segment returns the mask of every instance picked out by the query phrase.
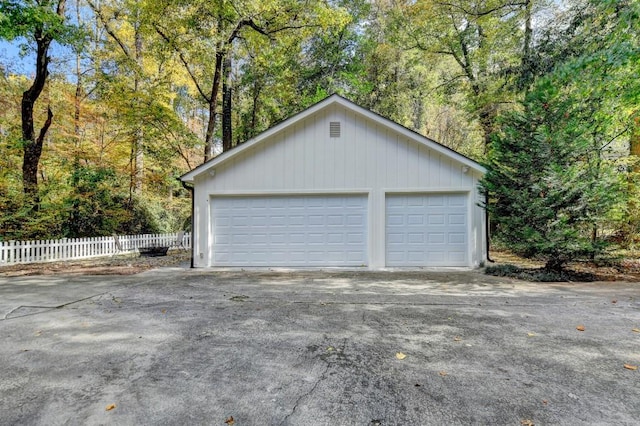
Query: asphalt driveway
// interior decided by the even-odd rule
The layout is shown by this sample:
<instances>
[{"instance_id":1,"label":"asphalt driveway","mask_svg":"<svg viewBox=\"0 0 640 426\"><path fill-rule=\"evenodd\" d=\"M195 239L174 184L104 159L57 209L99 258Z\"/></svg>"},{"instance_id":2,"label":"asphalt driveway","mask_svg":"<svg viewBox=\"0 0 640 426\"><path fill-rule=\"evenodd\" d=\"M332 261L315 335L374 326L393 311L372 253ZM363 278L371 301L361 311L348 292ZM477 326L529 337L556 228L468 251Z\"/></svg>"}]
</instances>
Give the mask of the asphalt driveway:
<instances>
[{"instance_id":1,"label":"asphalt driveway","mask_svg":"<svg viewBox=\"0 0 640 426\"><path fill-rule=\"evenodd\" d=\"M640 417L640 370L627 369L640 363L640 327L640 285L633 283L594 283L536 284L485 276L478 272L348 272L194 271L163 268L134 276L0 278L0 424L41 425L73 424L352 425L501 424L637 424Z\"/></svg>"}]
</instances>

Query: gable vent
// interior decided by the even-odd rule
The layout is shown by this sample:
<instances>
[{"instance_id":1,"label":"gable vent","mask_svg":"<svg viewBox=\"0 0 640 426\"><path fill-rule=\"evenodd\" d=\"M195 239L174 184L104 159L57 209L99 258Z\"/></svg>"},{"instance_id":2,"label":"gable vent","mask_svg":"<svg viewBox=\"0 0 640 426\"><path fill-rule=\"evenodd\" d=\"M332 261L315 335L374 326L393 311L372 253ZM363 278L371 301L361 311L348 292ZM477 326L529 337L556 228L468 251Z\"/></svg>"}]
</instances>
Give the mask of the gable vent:
<instances>
[{"instance_id":1,"label":"gable vent","mask_svg":"<svg viewBox=\"0 0 640 426\"><path fill-rule=\"evenodd\" d=\"M339 138L341 134L341 123L339 122L330 122L330 137L333 138Z\"/></svg>"}]
</instances>

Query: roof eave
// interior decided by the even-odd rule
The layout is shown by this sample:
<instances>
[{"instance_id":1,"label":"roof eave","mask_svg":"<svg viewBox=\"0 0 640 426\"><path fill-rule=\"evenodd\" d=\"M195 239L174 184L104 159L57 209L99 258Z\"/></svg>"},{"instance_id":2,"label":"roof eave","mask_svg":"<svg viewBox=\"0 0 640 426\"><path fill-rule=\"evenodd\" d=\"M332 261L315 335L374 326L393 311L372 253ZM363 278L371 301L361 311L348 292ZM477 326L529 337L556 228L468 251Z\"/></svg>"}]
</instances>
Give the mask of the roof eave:
<instances>
[{"instance_id":1,"label":"roof eave","mask_svg":"<svg viewBox=\"0 0 640 426\"><path fill-rule=\"evenodd\" d=\"M223 153L179 177L184 182L193 183L196 176L201 174L221 163L225 162L249 149L255 145L288 127L302 120L333 103L339 104L375 121L382 121L383 124L417 143L423 144L437 152L455 159L465 166L481 174L486 173L486 169L475 161L453 150L403 126L387 118L360 106L336 94L334 94L263 132L230 151Z\"/></svg>"}]
</instances>

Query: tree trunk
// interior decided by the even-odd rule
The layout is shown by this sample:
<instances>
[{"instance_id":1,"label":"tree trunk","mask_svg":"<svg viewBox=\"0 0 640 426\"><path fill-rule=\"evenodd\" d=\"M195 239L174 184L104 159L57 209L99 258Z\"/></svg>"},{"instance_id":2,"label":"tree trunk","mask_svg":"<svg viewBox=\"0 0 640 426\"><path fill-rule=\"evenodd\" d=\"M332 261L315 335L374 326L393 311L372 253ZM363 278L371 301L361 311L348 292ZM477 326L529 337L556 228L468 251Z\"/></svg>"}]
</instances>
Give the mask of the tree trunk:
<instances>
[{"instance_id":1,"label":"tree trunk","mask_svg":"<svg viewBox=\"0 0 640 426\"><path fill-rule=\"evenodd\" d=\"M79 48L76 52L76 87L74 101L74 136L75 140L74 155L74 171L79 170L80 157L81 135L80 128L81 110L82 88L83 80L82 82L81 61L81 52ZM79 25L82 25L82 17L80 11L80 0L76 0L75 9L76 7L76 19Z\"/></svg>"},{"instance_id":2,"label":"tree trunk","mask_svg":"<svg viewBox=\"0 0 640 426\"><path fill-rule=\"evenodd\" d=\"M223 87L223 103L222 126L222 131L223 135L222 139L223 145L223 152L229 151L232 147L232 99L231 76L231 56L229 52L227 52L224 62L223 70L224 74Z\"/></svg>"},{"instance_id":3,"label":"tree trunk","mask_svg":"<svg viewBox=\"0 0 640 426\"><path fill-rule=\"evenodd\" d=\"M553 257L548 259L544 267L545 270L552 272L561 272L563 269L565 263L567 263L563 260L558 258Z\"/></svg>"},{"instance_id":4,"label":"tree trunk","mask_svg":"<svg viewBox=\"0 0 640 426\"><path fill-rule=\"evenodd\" d=\"M76 53L76 87L74 101L74 133L76 149L74 156L78 157L78 152L81 138L80 131L81 105L82 89L82 83L81 64L80 53Z\"/></svg>"},{"instance_id":5,"label":"tree trunk","mask_svg":"<svg viewBox=\"0 0 640 426\"><path fill-rule=\"evenodd\" d=\"M632 116L632 127L630 139L630 155L635 161L632 166L632 171L636 173L640 173L640 110Z\"/></svg>"},{"instance_id":6,"label":"tree trunk","mask_svg":"<svg viewBox=\"0 0 640 426\"><path fill-rule=\"evenodd\" d=\"M133 187L135 195L141 195L143 189L144 167L144 136L142 126L142 117L136 117L138 121L134 125L133 145L134 157L134 166ZM135 31L134 40L135 49L136 71L134 79L134 95L136 103L136 114L141 111L140 104L140 82L139 73L141 73L143 68L142 45L142 36L140 32L139 23L137 23Z\"/></svg>"},{"instance_id":7,"label":"tree trunk","mask_svg":"<svg viewBox=\"0 0 640 426\"><path fill-rule=\"evenodd\" d=\"M257 122L257 118L259 106L259 99L261 92L262 86L259 85L257 79L253 85L251 117L250 123L250 127L249 131L247 135L247 139L252 138L256 133Z\"/></svg>"},{"instance_id":8,"label":"tree trunk","mask_svg":"<svg viewBox=\"0 0 640 426\"><path fill-rule=\"evenodd\" d=\"M483 133L484 145L484 149L485 153L488 152L489 146L491 142L491 135L493 131L493 115L489 109L489 105L485 105L485 107L480 111L479 118L480 123Z\"/></svg>"},{"instance_id":9,"label":"tree trunk","mask_svg":"<svg viewBox=\"0 0 640 426\"><path fill-rule=\"evenodd\" d=\"M23 173L23 189L25 194L30 197L32 202L37 206L38 202L38 167L42 151L43 142L52 119L53 115L50 109L48 108L47 119L40 132L40 135L36 140L33 115L35 103L39 97L45 85L48 74L48 50L51 42L51 38L42 35L41 31L36 31L37 50L36 61L36 73L34 81L31 87L23 93L21 108L22 130L22 136L24 143L24 153L22 169Z\"/></svg>"},{"instance_id":10,"label":"tree trunk","mask_svg":"<svg viewBox=\"0 0 640 426\"><path fill-rule=\"evenodd\" d=\"M217 107L217 101L220 85L224 55L221 44L219 44L216 56L214 78L211 93L209 100L209 114L205 140L205 151L204 156L206 161L214 157L214 146L215 126L217 115L216 111Z\"/></svg>"},{"instance_id":11,"label":"tree trunk","mask_svg":"<svg viewBox=\"0 0 640 426\"><path fill-rule=\"evenodd\" d=\"M638 180L640 180L640 110L631 116L631 133L629 141L629 154L631 162L631 169L627 176L627 208L629 213L627 233L631 236L640 224L640 207L639 202L640 192L638 189Z\"/></svg>"},{"instance_id":12,"label":"tree trunk","mask_svg":"<svg viewBox=\"0 0 640 426\"><path fill-rule=\"evenodd\" d=\"M522 87L527 91L530 83L533 77L531 54L531 47L533 30L532 25L532 0L527 0L525 3L525 26L523 47L522 60L522 66L520 78Z\"/></svg>"},{"instance_id":13,"label":"tree trunk","mask_svg":"<svg viewBox=\"0 0 640 426\"><path fill-rule=\"evenodd\" d=\"M23 173L23 190L33 204L35 209L38 209L39 202L38 191L38 168L44 140L53 118L53 114L50 108L47 108L47 118L37 137L35 135L34 119L33 114L35 104L43 90L48 76L48 66L49 62L48 51L53 38L51 34L43 33L43 27L38 27L34 34L37 47L36 56L35 78L30 88L23 93L21 106L22 136L24 147L24 152L22 169ZM59 0L56 10L57 16L64 17L66 0Z\"/></svg>"}]
</instances>

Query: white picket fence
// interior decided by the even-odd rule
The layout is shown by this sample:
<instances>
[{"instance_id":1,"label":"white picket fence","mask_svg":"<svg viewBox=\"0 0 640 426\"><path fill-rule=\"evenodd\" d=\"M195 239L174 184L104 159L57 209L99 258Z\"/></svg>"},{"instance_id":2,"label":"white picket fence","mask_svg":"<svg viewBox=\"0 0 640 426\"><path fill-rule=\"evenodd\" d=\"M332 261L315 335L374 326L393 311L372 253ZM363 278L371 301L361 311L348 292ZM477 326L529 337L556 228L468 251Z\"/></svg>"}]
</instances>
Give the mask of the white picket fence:
<instances>
[{"instance_id":1,"label":"white picket fence","mask_svg":"<svg viewBox=\"0 0 640 426\"><path fill-rule=\"evenodd\" d=\"M117 236L122 250L117 249L114 236L86 238L66 238L54 240L14 241L0 241L0 266L5 265L28 263L38 263L82 259L134 252L143 247L153 247L162 246L177 247L177 241L178 233L169 233L165 234L123 235ZM185 233L182 242L183 246L188 249L191 245L191 237L190 233Z\"/></svg>"}]
</instances>

